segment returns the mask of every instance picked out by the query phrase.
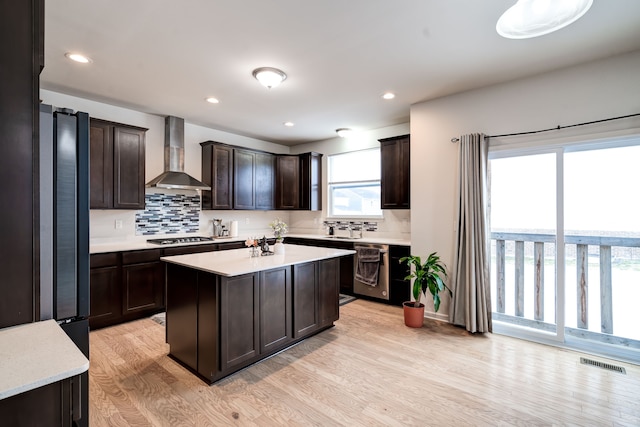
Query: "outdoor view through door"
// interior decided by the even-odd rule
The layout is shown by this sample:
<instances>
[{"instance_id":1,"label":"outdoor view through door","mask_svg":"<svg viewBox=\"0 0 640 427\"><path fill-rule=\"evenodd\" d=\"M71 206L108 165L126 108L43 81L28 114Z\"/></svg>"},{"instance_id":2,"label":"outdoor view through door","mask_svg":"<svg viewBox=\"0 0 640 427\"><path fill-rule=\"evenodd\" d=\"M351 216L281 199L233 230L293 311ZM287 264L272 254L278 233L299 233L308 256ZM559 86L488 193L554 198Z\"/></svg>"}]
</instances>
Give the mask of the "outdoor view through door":
<instances>
[{"instance_id":1,"label":"outdoor view through door","mask_svg":"<svg viewBox=\"0 0 640 427\"><path fill-rule=\"evenodd\" d=\"M500 151L490 154L489 176L490 198L492 303L494 320L517 325L528 334L562 342L582 340L593 346L608 349L607 353L615 354L617 349L640 350L640 311L637 306L640 296L640 171L640 139L632 145L585 146L570 146L535 152Z\"/></svg>"}]
</instances>

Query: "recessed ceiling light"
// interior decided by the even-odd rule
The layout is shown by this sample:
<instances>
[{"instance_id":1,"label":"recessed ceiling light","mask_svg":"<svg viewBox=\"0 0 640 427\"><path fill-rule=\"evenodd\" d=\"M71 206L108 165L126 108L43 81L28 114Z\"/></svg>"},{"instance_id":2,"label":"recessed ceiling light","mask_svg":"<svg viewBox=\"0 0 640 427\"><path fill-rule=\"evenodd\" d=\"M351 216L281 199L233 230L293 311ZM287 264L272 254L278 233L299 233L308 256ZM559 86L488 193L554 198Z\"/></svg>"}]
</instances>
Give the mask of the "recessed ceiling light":
<instances>
[{"instance_id":1,"label":"recessed ceiling light","mask_svg":"<svg viewBox=\"0 0 640 427\"><path fill-rule=\"evenodd\" d=\"M337 129L336 130L336 134L337 133L339 137L344 137L342 138L349 136L352 132L353 131L349 128L339 128Z\"/></svg>"},{"instance_id":2,"label":"recessed ceiling light","mask_svg":"<svg viewBox=\"0 0 640 427\"><path fill-rule=\"evenodd\" d=\"M67 52L66 54L65 52L65 57L76 62L80 63L84 63L84 64L92 62L91 59L79 53Z\"/></svg>"},{"instance_id":3,"label":"recessed ceiling light","mask_svg":"<svg viewBox=\"0 0 640 427\"><path fill-rule=\"evenodd\" d=\"M391 92L387 92L382 95L382 97L383 99L388 100L393 99L395 98L395 94Z\"/></svg>"},{"instance_id":4,"label":"recessed ceiling light","mask_svg":"<svg viewBox=\"0 0 640 427\"><path fill-rule=\"evenodd\" d=\"M282 71L278 69L269 67L262 67L254 70L252 74L261 84L269 89L273 88L277 86L287 78L286 74Z\"/></svg>"},{"instance_id":5,"label":"recessed ceiling light","mask_svg":"<svg viewBox=\"0 0 640 427\"><path fill-rule=\"evenodd\" d=\"M213 97L209 97L205 99L207 100L206 101L213 104L218 104L219 102L219 100L217 98Z\"/></svg>"},{"instance_id":6,"label":"recessed ceiling light","mask_svg":"<svg viewBox=\"0 0 640 427\"><path fill-rule=\"evenodd\" d=\"M518 0L516 4L503 13L496 25L496 30L502 37L513 39L522 39L540 36L556 31L569 25L584 15L592 5L593 0Z\"/></svg>"},{"instance_id":7,"label":"recessed ceiling light","mask_svg":"<svg viewBox=\"0 0 640 427\"><path fill-rule=\"evenodd\" d=\"M289 121L285 122L282 124L287 127L293 127L294 125L294 123Z\"/></svg>"}]
</instances>

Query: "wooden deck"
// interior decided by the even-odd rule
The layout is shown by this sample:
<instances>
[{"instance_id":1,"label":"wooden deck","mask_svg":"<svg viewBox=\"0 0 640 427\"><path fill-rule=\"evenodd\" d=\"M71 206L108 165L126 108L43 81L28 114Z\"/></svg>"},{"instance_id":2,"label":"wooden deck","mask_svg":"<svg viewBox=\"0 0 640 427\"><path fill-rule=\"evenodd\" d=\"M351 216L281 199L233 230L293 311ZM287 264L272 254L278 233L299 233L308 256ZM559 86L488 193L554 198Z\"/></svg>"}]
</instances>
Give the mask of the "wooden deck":
<instances>
[{"instance_id":1,"label":"wooden deck","mask_svg":"<svg viewBox=\"0 0 640 427\"><path fill-rule=\"evenodd\" d=\"M341 317L334 327L268 359L209 386L167 357L163 326L149 318L91 332L90 403L90 425L94 427L109 426L295 426L299 425L336 426L565 425L640 425L640 367L497 335L473 335L444 323L427 320L421 330L403 326L402 309L360 300L341 306ZM627 375L579 363L581 356L624 367Z\"/></svg>"}]
</instances>

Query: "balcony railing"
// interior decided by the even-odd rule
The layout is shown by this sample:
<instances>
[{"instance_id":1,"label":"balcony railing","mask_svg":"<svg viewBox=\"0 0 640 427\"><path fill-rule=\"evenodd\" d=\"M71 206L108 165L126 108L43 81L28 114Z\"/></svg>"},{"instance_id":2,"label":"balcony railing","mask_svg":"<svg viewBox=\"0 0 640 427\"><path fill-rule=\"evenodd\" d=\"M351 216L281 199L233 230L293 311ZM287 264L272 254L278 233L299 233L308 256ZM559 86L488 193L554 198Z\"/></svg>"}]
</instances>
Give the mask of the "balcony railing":
<instances>
[{"instance_id":1,"label":"balcony railing","mask_svg":"<svg viewBox=\"0 0 640 427\"><path fill-rule=\"evenodd\" d=\"M555 256L556 236L551 234L539 234L492 232L490 237L495 243L495 310L497 320L504 320L540 329L553 330L553 325L544 322L545 314L544 275L545 245L551 245ZM576 280L577 328L565 328L570 334L600 341L636 347L640 347L640 341L630 340L623 338L602 337L601 334L613 334L612 265L612 246L617 252L626 248L640 248L640 238L568 235L564 237L566 252L565 257L575 254L576 264ZM588 246L596 246L592 250L592 255L599 255L600 321L600 334L589 331L589 306L588 301L589 289L588 260ZM514 319L507 315L502 316L505 312L507 252L513 257L515 275L514 280ZM533 256L533 319L524 319L525 295L525 259L527 255L529 259ZM533 242L533 253L530 248L525 255L525 242Z\"/></svg>"}]
</instances>

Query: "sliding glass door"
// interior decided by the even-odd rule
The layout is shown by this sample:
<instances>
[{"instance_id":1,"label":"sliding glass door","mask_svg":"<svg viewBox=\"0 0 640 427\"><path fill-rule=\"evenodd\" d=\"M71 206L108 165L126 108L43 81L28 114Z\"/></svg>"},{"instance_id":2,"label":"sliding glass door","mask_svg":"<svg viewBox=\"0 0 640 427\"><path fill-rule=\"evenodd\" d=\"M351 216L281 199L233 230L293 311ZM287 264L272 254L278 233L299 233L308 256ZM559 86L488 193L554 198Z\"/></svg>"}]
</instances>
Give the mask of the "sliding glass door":
<instances>
[{"instance_id":1,"label":"sliding glass door","mask_svg":"<svg viewBox=\"0 0 640 427\"><path fill-rule=\"evenodd\" d=\"M491 272L493 315L499 331L540 340L573 343L579 347L605 353L630 352L632 359L640 349L640 310L636 309L640 296L640 157L640 139L622 144L576 145L541 151L491 153L489 169L491 242L492 253Z\"/></svg>"}]
</instances>

